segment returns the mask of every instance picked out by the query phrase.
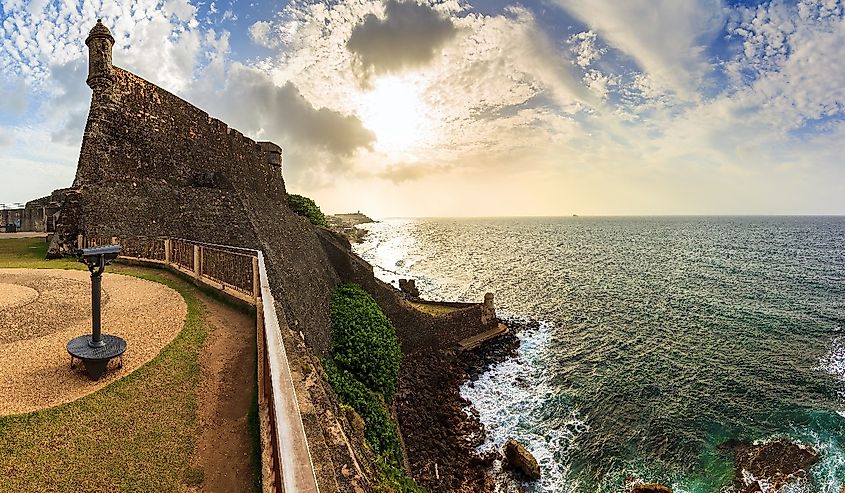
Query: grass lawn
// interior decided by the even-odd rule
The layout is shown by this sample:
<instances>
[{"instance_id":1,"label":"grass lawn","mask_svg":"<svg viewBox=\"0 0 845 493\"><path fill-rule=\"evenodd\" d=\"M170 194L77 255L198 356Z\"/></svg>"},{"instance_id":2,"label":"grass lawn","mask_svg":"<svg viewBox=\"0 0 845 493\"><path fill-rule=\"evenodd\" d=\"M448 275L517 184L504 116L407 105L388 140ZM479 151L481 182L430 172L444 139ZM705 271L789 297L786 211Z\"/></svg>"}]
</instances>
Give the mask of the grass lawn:
<instances>
[{"instance_id":1,"label":"grass lawn","mask_svg":"<svg viewBox=\"0 0 845 493\"><path fill-rule=\"evenodd\" d=\"M108 270L162 283L178 291L186 301L188 310L184 329L154 360L122 379L97 392L68 404L23 415L0 417L0 492L60 492L75 491L98 492L156 492L179 491L202 482L203 472L190 464L198 433L196 391L200 376L199 360L207 333L202 304L196 295L196 287L163 271L115 265ZM47 246L43 239L2 239L0 243L0 267L53 268L85 268L82 264L69 260L42 260Z\"/></svg>"},{"instance_id":2,"label":"grass lawn","mask_svg":"<svg viewBox=\"0 0 845 493\"><path fill-rule=\"evenodd\" d=\"M72 269L83 270L87 267L73 259L65 259L44 261L48 246L44 238L1 238L0 243L0 268L39 268Z\"/></svg>"},{"instance_id":3,"label":"grass lawn","mask_svg":"<svg viewBox=\"0 0 845 493\"><path fill-rule=\"evenodd\" d=\"M459 309L451 306L435 304L420 303L411 301L410 303L415 309L433 316L438 316L448 314Z\"/></svg>"}]
</instances>

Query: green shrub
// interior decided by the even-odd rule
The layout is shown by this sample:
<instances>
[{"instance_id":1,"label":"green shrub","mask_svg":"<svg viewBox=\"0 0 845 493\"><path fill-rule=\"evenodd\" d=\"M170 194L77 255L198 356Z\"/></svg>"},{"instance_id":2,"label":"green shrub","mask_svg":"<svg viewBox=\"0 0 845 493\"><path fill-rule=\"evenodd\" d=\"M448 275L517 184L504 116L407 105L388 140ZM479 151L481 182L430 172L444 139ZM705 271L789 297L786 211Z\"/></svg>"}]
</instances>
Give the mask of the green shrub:
<instances>
[{"instance_id":1,"label":"green shrub","mask_svg":"<svg viewBox=\"0 0 845 493\"><path fill-rule=\"evenodd\" d=\"M354 378L371 390L382 394L388 403L392 401L397 388L401 351L395 329L372 297L356 284L345 283L337 286L333 293L331 302L332 340L332 355L338 366L352 374Z\"/></svg>"},{"instance_id":2,"label":"green shrub","mask_svg":"<svg viewBox=\"0 0 845 493\"><path fill-rule=\"evenodd\" d=\"M426 493L425 490L417 486L413 479L407 476L405 472L400 468L386 463L381 463L379 466L379 484L376 488L377 493Z\"/></svg>"},{"instance_id":3,"label":"green shrub","mask_svg":"<svg viewBox=\"0 0 845 493\"><path fill-rule=\"evenodd\" d=\"M363 419L365 426L365 438L370 447L382 458L389 463L397 465L401 463L401 453L397 427L392 421L386 405L380 396L355 379L353 375L339 367L330 359L324 359L323 364L329 383L340 401L354 409Z\"/></svg>"},{"instance_id":4,"label":"green shrub","mask_svg":"<svg viewBox=\"0 0 845 493\"><path fill-rule=\"evenodd\" d=\"M376 303L364 290L355 284L345 283L336 287L331 299L332 343L333 359L322 360L328 381L341 403L351 407L364 420L364 434L367 445L377 454L378 478L377 493L426 493L403 471L401 446L398 428L392 419L387 405L396 393L401 352L395 329Z\"/></svg>"},{"instance_id":5,"label":"green shrub","mask_svg":"<svg viewBox=\"0 0 845 493\"><path fill-rule=\"evenodd\" d=\"M326 218L316 203L311 199L302 195L292 194L288 194L288 205L294 212L308 219L314 225L326 227L328 226Z\"/></svg>"}]
</instances>

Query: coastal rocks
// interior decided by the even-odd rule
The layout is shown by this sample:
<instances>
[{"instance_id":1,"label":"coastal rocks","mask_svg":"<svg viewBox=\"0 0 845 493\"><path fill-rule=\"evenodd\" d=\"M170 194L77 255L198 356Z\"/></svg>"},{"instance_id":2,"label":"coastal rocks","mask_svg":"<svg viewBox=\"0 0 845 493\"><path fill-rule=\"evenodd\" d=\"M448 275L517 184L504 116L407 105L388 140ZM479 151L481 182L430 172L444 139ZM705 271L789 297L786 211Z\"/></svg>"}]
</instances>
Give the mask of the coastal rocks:
<instances>
[{"instance_id":1,"label":"coastal rocks","mask_svg":"<svg viewBox=\"0 0 845 493\"><path fill-rule=\"evenodd\" d=\"M732 452L734 456L735 470L734 486L736 490L748 493L764 491L759 482L764 481L769 485L768 491L778 491L788 483L796 479L806 477L808 469L818 460L818 453L807 447L784 440L780 440L759 444L754 444L734 440L730 440L719 446L722 450Z\"/></svg>"},{"instance_id":2,"label":"coastal rocks","mask_svg":"<svg viewBox=\"0 0 845 493\"><path fill-rule=\"evenodd\" d=\"M663 485L655 483L642 483L634 486L630 493L672 493L671 489Z\"/></svg>"},{"instance_id":3,"label":"coastal rocks","mask_svg":"<svg viewBox=\"0 0 845 493\"><path fill-rule=\"evenodd\" d=\"M477 455L476 448L484 442L483 428L476 414L469 414L464 411L470 403L460 396L459 387L467 378L457 354L451 351L421 352L404 356L400 369L400 380L395 402L397 419L403 436L411 472L418 485L431 493L474 492L487 492L495 490L491 473L496 453Z\"/></svg>"},{"instance_id":4,"label":"coastal rocks","mask_svg":"<svg viewBox=\"0 0 845 493\"><path fill-rule=\"evenodd\" d=\"M329 228L347 238L351 243L362 243L368 232L364 229L358 228L357 225L374 222L373 220L360 212L354 213L330 215L326 216Z\"/></svg>"},{"instance_id":5,"label":"coastal rocks","mask_svg":"<svg viewBox=\"0 0 845 493\"><path fill-rule=\"evenodd\" d=\"M519 471L534 480L540 479L541 475L539 465L533 455L529 452L525 446L510 437L505 444L504 449L504 454L509 466Z\"/></svg>"},{"instance_id":6,"label":"coastal rocks","mask_svg":"<svg viewBox=\"0 0 845 493\"><path fill-rule=\"evenodd\" d=\"M399 288L401 292L413 298L419 298L420 294L419 290L416 286L414 279L399 279Z\"/></svg>"}]
</instances>

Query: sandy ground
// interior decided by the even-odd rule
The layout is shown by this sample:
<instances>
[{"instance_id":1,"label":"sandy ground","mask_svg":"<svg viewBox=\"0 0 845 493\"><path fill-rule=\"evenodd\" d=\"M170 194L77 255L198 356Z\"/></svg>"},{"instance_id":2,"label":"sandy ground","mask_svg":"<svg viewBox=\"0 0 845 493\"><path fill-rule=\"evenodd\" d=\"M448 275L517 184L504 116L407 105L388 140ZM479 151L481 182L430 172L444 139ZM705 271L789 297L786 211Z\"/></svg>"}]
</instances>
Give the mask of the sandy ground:
<instances>
[{"instance_id":1,"label":"sandy ground","mask_svg":"<svg viewBox=\"0 0 845 493\"><path fill-rule=\"evenodd\" d=\"M91 393L127 375L152 359L181 331L187 311L186 303L177 292L160 284L131 277L105 273L103 280L103 306L102 319L103 333L121 336L129 343L120 369L113 361L106 373L98 382L89 381L79 361L71 371L66 345L73 337L90 333L90 274L84 271L17 269L0 269L0 415L24 413L73 401Z\"/></svg>"}]
</instances>

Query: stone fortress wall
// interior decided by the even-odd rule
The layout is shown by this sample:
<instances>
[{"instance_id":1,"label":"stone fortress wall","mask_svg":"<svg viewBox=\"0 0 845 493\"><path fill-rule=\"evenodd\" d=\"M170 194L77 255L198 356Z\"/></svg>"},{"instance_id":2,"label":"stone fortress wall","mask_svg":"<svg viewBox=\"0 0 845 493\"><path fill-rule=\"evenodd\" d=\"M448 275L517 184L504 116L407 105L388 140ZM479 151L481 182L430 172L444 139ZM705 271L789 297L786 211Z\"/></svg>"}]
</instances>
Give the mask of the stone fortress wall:
<instances>
[{"instance_id":1,"label":"stone fortress wall","mask_svg":"<svg viewBox=\"0 0 845 493\"><path fill-rule=\"evenodd\" d=\"M314 382L313 356L326 356L330 350L329 302L333 288L341 281L356 281L371 293L395 325L405 354L452 345L481 331L481 304L438 318L413 309L394 288L374 277L372 267L353 253L345 237L315 226L289 209L282 171L281 147L269 142L256 142L184 100L111 63L113 36L99 21L85 41L89 48L89 73L87 81L93 92L74 184L66 193L48 255L59 256L74 252L78 235L98 237L125 236L166 236L263 250L281 323L292 330L281 330L292 368L301 368L297 394L322 491L350 491L351 485L367 484L367 459L361 459L362 439L345 440L335 431L343 419L333 416L332 398L319 378Z\"/></svg>"},{"instance_id":2,"label":"stone fortress wall","mask_svg":"<svg viewBox=\"0 0 845 493\"><path fill-rule=\"evenodd\" d=\"M371 266L356 256L345 239L329 231L315 227L289 209L282 171L282 148L270 142L256 142L184 100L134 74L110 64L113 39L107 28L98 22L86 41L89 46L89 73L87 81L93 92L73 188L68 190L52 252L73 250L77 234L92 236L168 236L265 250L274 289L291 325L302 332L309 346L318 354L326 355L329 349L328 303L333 286L344 279L360 282L381 303L396 326L406 351L454 342L477 331L477 324L459 320L434 337L419 328L437 325L433 317L418 312L403 303L394 288L374 278Z\"/></svg>"}]
</instances>

